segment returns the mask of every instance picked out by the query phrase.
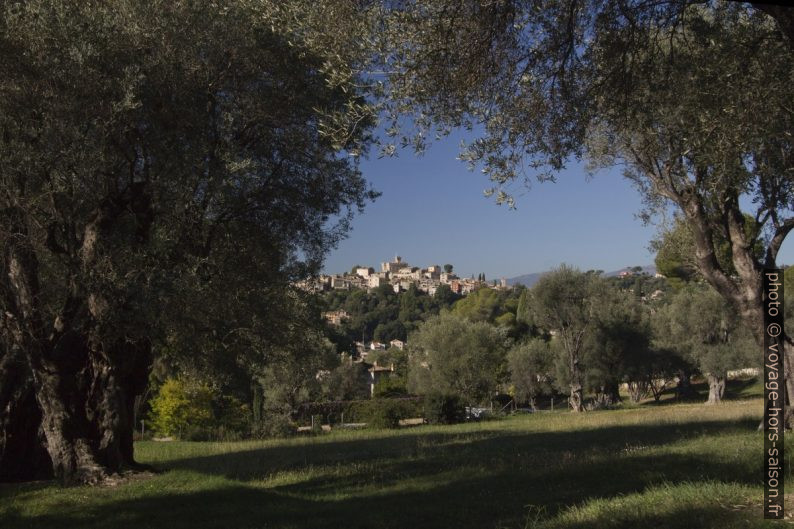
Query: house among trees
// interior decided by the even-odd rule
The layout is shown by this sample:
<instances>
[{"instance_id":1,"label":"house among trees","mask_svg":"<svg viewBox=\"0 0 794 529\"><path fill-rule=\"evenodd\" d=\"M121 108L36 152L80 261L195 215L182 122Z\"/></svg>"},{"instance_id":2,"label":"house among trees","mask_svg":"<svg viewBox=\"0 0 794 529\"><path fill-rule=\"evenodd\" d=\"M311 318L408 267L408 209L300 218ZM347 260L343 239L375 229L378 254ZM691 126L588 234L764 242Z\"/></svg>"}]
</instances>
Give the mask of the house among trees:
<instances>
[{"instance_id":1,"label":"house among trees","mask_svg":"<svg viewBox=\"0 0 794 529\"><path fill-rule=\"evenodd\" d=\"M389 342L390 347L392 347L396 348L400 350L403 350L405 346L405 342L401 340L397 339L394 339Z\"/></svg>"},{"instance_id":2,"label":"house among trees","mask_svg":"<svg viewBox=\"0 0 794 529\"><path fill-rule=\"evenodd\" d=\"M336 326L340 326L344 320L350 319L350 315L344 310L337 310L323 313L323 317L327 320L329 324Z\"/></svg>"},{"instance_id":3,"label":"house among trees","mask_svg":"<svg viewBox=\"0 0 794 529\"><path fill-rule=\"evenodd\" d=\"M351 355L347 353L341 353L341 364L349 366L354 369L355 374L354 378L356 387L359 388L356 392L360 391L363 396L365 390L370 397L374 396L375 387L382 378L395 372L395 367L393 362L386 366L378 365L377 360L372 363L368 363L364 360L365 354L356 359ZM318 380L330 373L325 371L318 371L316 377Z\"/></svg>"},{"instance_id":4,"label":"house among trees","mask_svg":"<svg viewBox=\"0 0 794 529\"><path fill-rule=\"evenodd\" d=\"M374 397L374 391L375 387L382 377L389 375L394 372L394 365L392 362L389 367L383 366L379 366L376 360L368 370L370 376L369 385L370 393L370 397Z\"/></svg>"}]
</instances>

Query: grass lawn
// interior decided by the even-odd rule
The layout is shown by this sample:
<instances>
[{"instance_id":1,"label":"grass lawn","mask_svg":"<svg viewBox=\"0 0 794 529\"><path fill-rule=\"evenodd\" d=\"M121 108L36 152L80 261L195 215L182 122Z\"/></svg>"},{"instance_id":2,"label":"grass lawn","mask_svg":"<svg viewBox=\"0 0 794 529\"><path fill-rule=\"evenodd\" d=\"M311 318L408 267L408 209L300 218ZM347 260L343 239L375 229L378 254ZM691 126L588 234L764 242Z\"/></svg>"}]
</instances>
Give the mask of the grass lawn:
<instances>
[{"instance_id":1,"label":"grass lawn","mask_svg":"<svg viewBox=\"0 0 794 529\"><path fill-rule=\"evenodd\" d=\"M441 427L424 426L393 431L354 431L276 441L223 443L143 442L136 445L138 459L162 470L158 475L136 478L115 487L81 487L62 489L48 483L0 486L0 528L65 528L369 528L624 528L775 527L782 524L762 521L762 434L755 431L763 411L757 385L738 382L728 389L735 399L718 406L667 403L575 415L565 412L544 412L496 421ZM794 503L786 508L794 514Z\"/></svg>"}]
</instances>

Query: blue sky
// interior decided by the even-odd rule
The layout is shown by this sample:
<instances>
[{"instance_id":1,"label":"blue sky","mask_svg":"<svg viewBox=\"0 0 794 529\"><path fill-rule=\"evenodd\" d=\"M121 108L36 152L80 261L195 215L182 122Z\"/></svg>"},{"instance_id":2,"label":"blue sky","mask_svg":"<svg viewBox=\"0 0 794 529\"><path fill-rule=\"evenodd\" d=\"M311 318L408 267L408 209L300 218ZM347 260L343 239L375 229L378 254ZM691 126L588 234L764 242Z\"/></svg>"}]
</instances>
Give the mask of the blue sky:
<instances>
[{"instance_id":1,"label":"blue sky","mask_svg":"<svg viewBox=\"0 0 794 529\"><path fill-rule=\"evenodd\" d=\"M654 255L647 249L656 232L656 226L645 226L635 216L642 208L640 195L621 175L619 169L599 172L589 180L583 168L573 164L559 176L556 183L534 183L530 189L515 185L516 209L496 205L494 199L482 196L490 181L481 173L469 171L466 164L456 159L460 139L459 135L434 144L419 158L411 150L401 150L398 157L378 159L375 155L362 162L363 174L382 195L354 220L348 237L326 258L325 273L341 273L358 264L376 267L398 255L413 266L452 263L460 276L484 273L491 279L544 271L565 262L583 269L617 270L627 266L652 264ZM791 262L793 243L786 242L778 262Z\"/></svg>"}]
</instances>

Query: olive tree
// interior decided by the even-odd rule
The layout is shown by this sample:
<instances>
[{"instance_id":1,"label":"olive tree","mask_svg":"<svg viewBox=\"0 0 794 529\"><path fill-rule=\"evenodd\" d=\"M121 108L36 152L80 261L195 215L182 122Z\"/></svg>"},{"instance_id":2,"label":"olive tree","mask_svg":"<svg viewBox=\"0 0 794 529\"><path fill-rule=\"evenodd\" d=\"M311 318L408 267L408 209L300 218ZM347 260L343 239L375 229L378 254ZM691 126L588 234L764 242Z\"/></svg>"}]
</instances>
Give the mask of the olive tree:
<instances>
[{"instance_id":1,"label":"olive tree","mask_svg":"<svg viewBox=\"0 0 794 529\"><path fill-rule=\"evenodd\" d=\"M353 60L344 49L321 47L322 34L306 35L288 25L296 13L277 2L177 3L120 1L108 6L34 0L0 5L0 353L0 478L22 479L48 472L67 482L96 482L113 472L133 466L132 409L135 396L143 392L153 355L160 348L177 348L193 339L208 353L195 361L235 355L245 343L278 336L290 283L317 270L326 251L348 230L350 216L372 196L357 168L357 156L366 148L373 117L363 96L365 88L344 65ZM349 38L332 32L329 43Z\"/></svg>"},{"instance_id":2,"label":"olive tree","mask_svg":"<svg viewBox=\"0 0 794 529\"><path fill-rule=\"evenodd\" d=\"M515 399L519 402L526 402L535 410L536 401L539 396L550 392L552 388L552 377L554 357L554 352L548 342L540 338L534 338L525 343L515 346L507 352L507 363L510 374L510 382L514 391Z\"/></svg>"},{"instance_id":3,"label":"olive tree","mask_svg":"<svg viewBox=\"0 0 794 529\"><path fill-rule=\"evenodd\" d=\"M418 118L419 148L433 126L442 132L461 125L482 132L460 156L487 174L498 201L515 204L509 185L516 181L549 180L571 160L588 160L593 168L621 166L647 202L646 217L674 206L692 233L697 270L736 311L759 344L762 338L762 269L776 266L778 251L794 225L794 169L792 165L792 89L794 77L794 14L779 6L725 2L614 2L566 0L545 2L450 0L430 3L407 2L394 18L392 36L405 45L388 58L396 109L413 109ZM784 358L789 401L794 401L793 342L786 336Z\"/></svg>"},{"instance_id":4,"label":"olive tree","mask_svg":"<svg viewBox=\"0 0 794 529\"><path fill-rule=\"evenodd\" d=\"M651 338L650 320L647 308L632 293L619 291L602 284L600 289L594 294L596 301L594 311L595 315L591 330L586 337L583 355L586 366L586 379L588 387L595 393L598 404L602 406L611 406L620 402L619 386L623 382L629 382L631 368L639 368L644 361L650 361L652 357L648 352Z\"/></svg>"},{"instance_id":5,"label":"olive tree","mask_svg":"<svg viewBox=\"0 0 794 529\"><path fill-rule=\"evenodd\" d=\"M760 365L760 352L751 339L736 313L713 288L701 284L688 286L675 293L669 303L659 308L655 316L655 342L657 346L674 352L694 365L706 376L709 385L708 404L715 404L723 399L728 370Z\"/></svg>"},{"instance_id":6,"label":"olive tree","mask_svg":"<svg viewBox=\"0 0 794 529\"><path fill-rule=\"evenodd\" d=\"M562 369L560 378L569 388L569 403L573 411L578 412L583 410L583 396L585 371L583 363L583 354L586 341L595 321L595 294L599 281L598 275L585 272L563 265L540 278L528 293L528 306L529 318L535 326L550 332L559 346L558 366Z\"/></svg>"},{"instance_id":7,"label":"olive tree","mask_svg":"<svg viewBox=\"0 0 794 529\"><path fill-rule=\"evenodd\" d=\"M408 341L409 366L408 377L408 390L417 394L441 393L458 395L472 405L487 401L494 393L503 377L507 339L499 329L485 322L475 322L447 313L429 319L410 335Z\"/></svg>"}]
</instances>

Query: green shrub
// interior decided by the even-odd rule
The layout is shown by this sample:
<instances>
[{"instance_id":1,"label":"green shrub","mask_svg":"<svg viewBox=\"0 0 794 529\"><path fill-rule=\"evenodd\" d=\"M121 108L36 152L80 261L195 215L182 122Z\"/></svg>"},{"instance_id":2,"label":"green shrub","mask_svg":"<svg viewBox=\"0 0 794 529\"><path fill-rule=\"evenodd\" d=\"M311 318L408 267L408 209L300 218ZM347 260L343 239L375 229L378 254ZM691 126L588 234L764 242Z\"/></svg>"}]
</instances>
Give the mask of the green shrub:
<instances>
[{"instance_id":1,"label":"green shrub","mask_svg":"<svg viewBox=\"0 0 794 529\"><path fill-rule=\"evenodd\" d=\"M221 395L206 384L190 380L169 378L163 384L151 402L151 409L147 423L157 434L176 437L190 441L232 441L241 439L249 430L251 411L249 407L233 396Z\"/></svg>"},{"instance_id":2,"label":"green shrub","mask_svg":"<svg viewBox=\"0 0 794 529\"><path fill-rule=\"evenodd\" d=\"M217 419L218 427L227 431L224 435L230 436L233 431L241 434L249 429L252 415L252 411L248 405L243 403L234 396L221 395L214 400L214 415Z\"/></svg>"},{"instance_id":3,"label":"green shrub","mask_svg":"<svg viewBox=\"0 0 794 529\"><path fill-rule=\"evenodd\" d=\"M185 441L198 442L211 441L212 436L210 428L198 426L189 425L181 432L180 439Z\"/></svg>"},{"instance_id":4,"label":"green shrub","mask_svg":"<svg viewBox=\"0 0 794 529\"><path fill-rule=\"evenodd\" d=\"M276 413L263 413L260 421L253 425L251 433L252 437L261 439L268 438L282 438L291 436L295 434L297 430L295 425L288 415Z\"/></svg>"},{"instance_id":5,"label":"green shrub","mask_svg":"<svg viewBox=\"0 0 794 529\"><path fill-rule=\"evenodd\" d=\"M465 408L459 396L452 394L433 393L426 396L424 400L424 416L428 423L433 424L453 424L465 421Z\"/></svg>"},{"instance_id":6,"label":"green shrub","mask_svg":"<svg viewBox=\"0 0 794 529\"><path fill-rule=\"evenodd\" d=\"M362 401L353 401L348 403L344 410L345 422L354 422L367 423L371 426L379 428L394 428L398 426L400 419L421 417L423 413L421 399L374 399Z\"/></svg>"},{"instance_id":7,"label":"green shrub","mask_svg":"<svg viewBox=\"0 0 794 529\"><path fill-rule=\"evenodd\" d=\"M350 409L357 401L333 401L329 402L314 402L302 404L292 416L294 420L297 424L306 425L310 424L313 415L315 419L320 418L324 424L332 424L340 422L344 413L344 420L348 422L353 422L353 420Z\"/></svg>"},{"instance_id":8,"label":"green shrub","mask_svg":"<svg viewBox=\"0 0 794 529\"><path fill-rule=\"evenodd\" d=\"M390 376L383 377L375 384L373 394L374 398L405 397L408 393L406 386L406 381L404 377Z\"/></svg>"},{"instance_id":9,"label":"green shrub","mask_svg":"<svg viewBox=\"0 0 794 529\"><path fill-rule=\"evenodd\" d=\"M151 422L153 429L161 435L178 436L184 438L189 430L210 428L213 422L213 412L212 403L214 395L209 386L176 379L167 379L161 387L151 404Z\"/></svg>"},{"instance_id":10,"label":"green shrub","mask_svg":"<svg viewBox=\"0 0 794 529\"><path fill-rule=\"evenodd\" d=\"M368 400L363 401L349 401L344 409L344 421L351 423L367 422L369 415L370 406L372 401Z\"/></svg>"},{"instance_id":11,"label":"green shrub","mask_svg":"<svg viewBox=\"0 0 794 529\"><path fill-rule=\"evenodd\" d=\"M244 438L243 432L242 432L236 428L230 428L224 425L219 425L211 431L211 438L210 440L218 442L228 442L239 441Z\"/></svg>"},{"instance_id":12,"label":"green shrub","mask_svg":"<svg viewBox=\"0 0 794 529\"><path fill-rule=\"evenodd\" d=\"M372 405L369 412L369 416L367 422L370 427L377 428L397 428L399 425L399 419L404 418L405 407L399 402L388 400L373 400Z\"/></svg>"}]
</instances>

